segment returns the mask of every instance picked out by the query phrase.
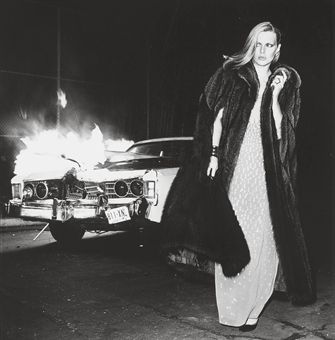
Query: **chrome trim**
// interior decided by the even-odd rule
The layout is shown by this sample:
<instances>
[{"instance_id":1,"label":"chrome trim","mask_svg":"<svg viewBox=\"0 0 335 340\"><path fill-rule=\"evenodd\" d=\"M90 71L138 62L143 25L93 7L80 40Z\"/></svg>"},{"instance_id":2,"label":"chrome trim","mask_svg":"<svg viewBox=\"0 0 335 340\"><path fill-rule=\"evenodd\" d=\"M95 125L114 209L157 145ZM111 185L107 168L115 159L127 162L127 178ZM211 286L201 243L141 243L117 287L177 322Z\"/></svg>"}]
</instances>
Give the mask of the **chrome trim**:
<instances>
[{"instance_id":1,"label":"chrome trim","mask_svg":"<svg viewBox=\"0 0 335 340\"><path fill-rule=\"evenodd\" d=\"M139 144L143 144L155 142L173 141L193 140L195 138L188 136L180 137L167 137L150 139L138 141L131 145L129 148L131 148Z\"/></svg>"},{"instance_id":2,"label":"chrome trim","mask_svg":"<svg viewBox=\"0 0 335 340\"><path fill-rule=\"evenodd\" d=\"M39 219L46 219L51 220L52 218L52 211L51 207L30 207L22 206L20 216L23 217L29 217Z\"/></svg>"}]
</instances>

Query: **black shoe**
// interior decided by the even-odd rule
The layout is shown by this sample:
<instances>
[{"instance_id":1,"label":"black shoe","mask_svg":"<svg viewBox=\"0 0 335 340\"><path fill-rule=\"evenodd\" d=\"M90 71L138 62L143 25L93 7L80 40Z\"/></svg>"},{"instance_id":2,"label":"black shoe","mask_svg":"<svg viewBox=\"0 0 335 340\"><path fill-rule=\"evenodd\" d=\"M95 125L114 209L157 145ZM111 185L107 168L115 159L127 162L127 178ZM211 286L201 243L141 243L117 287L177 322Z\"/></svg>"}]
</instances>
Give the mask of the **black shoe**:
<instances>
[{"instance_id":1,"label":"black shoe","mask_svg":"<svg viewBox=\"0 0 335 340\"><path fill-rule=\"evenodd\" d=\"M239 330L242 332L250 332L256 329L257 325L257 323L253 325L244 324L246 325L244 325L239 327Z\"/></svg>"}]
</instances>

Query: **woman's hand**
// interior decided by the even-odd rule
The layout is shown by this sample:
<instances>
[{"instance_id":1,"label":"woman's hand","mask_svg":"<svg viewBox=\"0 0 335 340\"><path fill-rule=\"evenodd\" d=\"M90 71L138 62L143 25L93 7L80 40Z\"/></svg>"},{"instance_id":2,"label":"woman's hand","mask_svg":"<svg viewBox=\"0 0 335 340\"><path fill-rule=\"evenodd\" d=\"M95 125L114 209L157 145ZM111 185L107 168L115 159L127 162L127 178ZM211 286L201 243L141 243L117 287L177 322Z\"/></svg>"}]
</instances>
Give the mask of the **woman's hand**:
<instances>
[{"instance_id":1,"label":"woman's hand","mask_svg":"<svg viewBox=\"0 0 335 340\"><path fill-rule=\"evenodd\" d=\"M210 176L208 177L213 178L215 175L217 171L218 167L218 158L214 156L211 156L210 159L209 165L207 171L207 176Z\"/></svg>"},{"instance_id":2,"label":"woman's hand","mask_svg":"<svg viewBox=\"0 0 335 340\"><path fill-rule=\"evenodd\" d=\"M271 83L272 91L273 98L277 99L280 92L283 88L285 83L286 83L288 77L284 71L282 71L276 75Z\"/></svg>"},{"instance_id":3,"label":"woman's hand","mask_svg":"<svg viewBox=\"0 0 335 340\"><path fill-rule=\"evenodd\" d=\"M278 101L278 97L280 92L283 88L288 78L286 72L282 70L282 71L275 76L271 84L272 90L272 111L277 133L277 139L281 139L281 129L282 119L283 115Z\"/></svg>"}]
</instances>

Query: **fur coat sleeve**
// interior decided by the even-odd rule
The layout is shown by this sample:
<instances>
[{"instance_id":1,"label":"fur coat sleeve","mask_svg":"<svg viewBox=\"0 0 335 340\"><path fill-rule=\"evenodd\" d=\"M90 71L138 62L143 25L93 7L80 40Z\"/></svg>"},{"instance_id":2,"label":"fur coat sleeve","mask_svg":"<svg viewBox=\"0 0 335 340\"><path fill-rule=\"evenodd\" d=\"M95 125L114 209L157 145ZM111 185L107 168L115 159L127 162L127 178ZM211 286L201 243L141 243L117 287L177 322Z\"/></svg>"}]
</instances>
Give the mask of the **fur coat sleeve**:
<instances>
[{"instance_id":1,"label":"fur coat sleeve","mask_svg":"<svg viewBox=\"0 0 335 340\"><path fill-rule=\"evenodd\" d=\"M301 80L299 75L294 69L290 68L288 83L281 92L279 99L283 114L281 133L282 137L279 143L281 163L291 181L294 191L296 188L297 165L296 158L296 147L295 132L299 118L300 112L300 92Z\"/></svg>"},{"instance_id":2,"label":"fur coat sleeve","mask_svg":"<svg viewBox=\"0 0 335 340\"><path fill-rule=\"evenodd\" d=\"M205 87L203 92L200 97L194 137L194 155L200 163L199 172L200 177L205 174L208 164L209 156L211 152L212 142L212 129L214 121L219 111L223 107L224 93L225 85L227 81L222 66L211 77Z\"/></svg>"},{"instance_id":3,"label":"fur coat sleeve","mask_svg":"<svg viewBox=\"0 0 335 340\"><path fill-rule=\"evenodd\" d=\"M288 79L279 97L279 102L283 116L281 128L281 138L277 144L275 138L276 134L272 115L266 113L271 110L271 102L270 97L266 100L261 120L264 157L264 163L271 218L276 246L288 293L292 302L297 305L306 305L314 302L316 297L314 283L312 277L310 264L299 215L296 185L297 164L296 145L296 129L300 111L300 89L301 81L297 72L292 68L284 66L289 75ZM278 66L278 72L282 66Z\"/></svg>"}]
</instances>

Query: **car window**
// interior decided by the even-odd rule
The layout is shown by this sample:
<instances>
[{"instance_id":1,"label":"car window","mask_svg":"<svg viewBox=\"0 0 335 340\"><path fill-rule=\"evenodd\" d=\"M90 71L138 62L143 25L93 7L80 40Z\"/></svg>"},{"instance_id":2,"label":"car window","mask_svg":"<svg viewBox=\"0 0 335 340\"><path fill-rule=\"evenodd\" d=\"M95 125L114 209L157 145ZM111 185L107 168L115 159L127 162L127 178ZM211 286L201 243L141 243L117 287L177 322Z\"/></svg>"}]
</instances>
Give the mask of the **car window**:
<instances>
[{"instance_id":1,"label":"car window","mask_svg":"<svg viewBox=\"0 0 335 340\"><path fill-rule=\"evenodd\" d=\"M159 155L162 147L160 144L156 143L147 143L149 144L144 144L132 147L132 148L128 150L129 152L138 154L153 155Z\"/></svg>"},{"instance_id":2,"label":"car window","mask_svg":"<svg viewBox=\"0 0 335 340\"><path fill-rule=\"evenodd\" d=\"M191 151L192 145L192 140L177 140L173 141L167 141L147 143L140 144L134 145L128 149L128 152L140 154L169 157L178 157L187 153Z\"/></svg>"}]
</instances>

